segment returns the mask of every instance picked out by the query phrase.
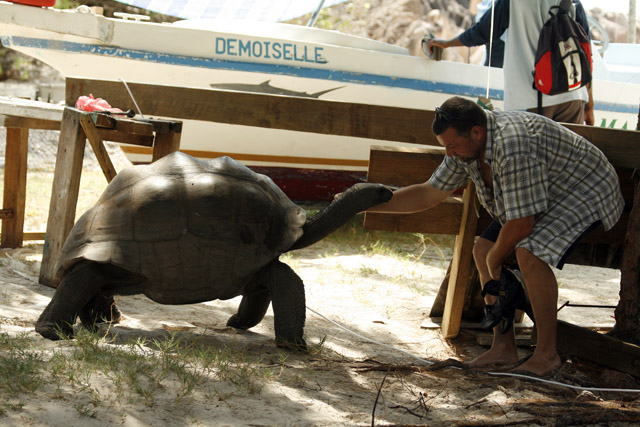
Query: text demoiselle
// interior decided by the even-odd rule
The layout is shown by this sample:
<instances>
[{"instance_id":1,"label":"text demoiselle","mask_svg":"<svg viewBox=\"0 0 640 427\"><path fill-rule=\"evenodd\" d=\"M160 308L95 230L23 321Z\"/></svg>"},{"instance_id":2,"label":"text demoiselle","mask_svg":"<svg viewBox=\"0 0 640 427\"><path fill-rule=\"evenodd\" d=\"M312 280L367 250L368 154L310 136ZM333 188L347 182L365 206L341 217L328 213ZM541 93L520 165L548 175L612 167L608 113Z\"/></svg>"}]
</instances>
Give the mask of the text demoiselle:
<instances>
[{"instance_id":1,"label":"text demoiselle","mask_svg":"<svg viewBox=\"0 0 640 427\"><path fill-rule=\"evenodd\" d=\"M257 58L282 60L287 61L324 64L328 62L324 56L324 48L317 46L310 46L303 43L257 40L248 40L236 38L216 37L215 50L216 55L236 56L242 58Z\"/></svg>"}]
</instances>

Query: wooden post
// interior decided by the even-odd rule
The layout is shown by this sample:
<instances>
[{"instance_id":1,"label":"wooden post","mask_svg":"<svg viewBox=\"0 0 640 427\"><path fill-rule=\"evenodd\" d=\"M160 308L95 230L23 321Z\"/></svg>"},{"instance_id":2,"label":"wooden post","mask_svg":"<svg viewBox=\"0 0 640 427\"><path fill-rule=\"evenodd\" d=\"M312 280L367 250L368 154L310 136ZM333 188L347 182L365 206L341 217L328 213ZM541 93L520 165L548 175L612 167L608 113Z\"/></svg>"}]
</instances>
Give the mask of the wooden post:
<instances>
[{"instance_id":1,"label":"wooden post","mask_svg":"<svg viewBox=\"0 0 640 427\"><path fill-rule=\"evenodd\" d=\"M459 332L463 306L469 281L472 258L472 250L476 233L478 218L476 204L476 194L474 184L470 181L463 194L463 210L459 233L456 238L451 266L451 271L442 323L442 333L445 338L455 337Z\"/></svg>"},{"instance_id":2,"label":"wooden post","mask_svg":"<svg viewBox=\"0 0 640 427\"><path fill-rule=\"evenodd\" d=\"M102 139L98 131L94 125L89 114L79 113L79 121L86 136L89 140L95 155L108 183L115 177L117 173L106 150Z\"/></svg>"},{"instance_id":3,"label":"wooden post","mask_svg":"<svg viewBox=\"0 0 640 427\"><path fill-rule=\"evenodd\" d=\"M166 155L178 150L180 147L180 143L181 133L177 132L164 133L158 132L155 137L153 148L152 163Z\"/></svg>"},{"instance_id":4,"label":"wooden post","mask_svg":"<svg viewBox=\"0 0 640 427\"><path fill-rule=\"evenodd\" d=\"M4 176L4 191L3 210L10 209L12 214L2 216L1 240L0 247L7 248L15 248L21 246L23 241L23 232L25 213L26 181L28 146L28 138L29 130L24 128L14 128L8 127L6 135L5 167Z\"/></svg>"},{"instance_id":5,"label":"wooden post","mask_svg":"<svg viewBox=\"0 0 640 427\"><path fill-rule=\"evenodd\" d=\"M41 284L53 287L57 287L55 276L57 264L64 242L74 224L76 207L79 190L82 167L82 163L85 147L85 135L80 124L78 112L65 107L63 116L54 174L54 178L41 267L39 280Z\"/></svg>"},{"instance_id":6,"label":"wooden post","mask_svg":"<svg viewBox=\"0 0 640 427\"><path fill-rule=\"evenodd\" d=\"M635 177L635 195L627 227L627 231L622 260L620 292L620 299L615 311L616 324L611 334L619 339L640 345L640 178ZM638 368L640 369L640 362Z\"/></svg>"}]
</instances>

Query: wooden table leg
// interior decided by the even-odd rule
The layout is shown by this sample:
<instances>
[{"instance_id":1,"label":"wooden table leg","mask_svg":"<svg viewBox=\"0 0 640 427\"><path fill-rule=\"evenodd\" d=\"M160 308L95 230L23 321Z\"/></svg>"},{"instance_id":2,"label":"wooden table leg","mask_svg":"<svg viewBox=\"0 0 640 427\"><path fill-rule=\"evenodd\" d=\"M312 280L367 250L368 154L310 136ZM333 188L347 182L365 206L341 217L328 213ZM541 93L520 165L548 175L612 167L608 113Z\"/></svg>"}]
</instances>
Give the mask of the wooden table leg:
<instances>
[{"instance_id":1,"label":"wooden table leg","mask_svg":"<svg viewBox=\"0 0 640 427\"><path fill-rule=\"evenodd\" d=\"M57 264L64 242L74 224L76 208L78 198L82 168L82 163L85 147L85 135L80 124L78 113L67 108L64 110L56 161L53 185L41 267L39 280L41 284L53 287L57 287L55 276Z\"/></svg>"},{"instance_id":2,"label":"wooden table leg","mask_svg":"<svg viewBox=\"0 0 640 427\"><path fill-rule=\"evenodd\" d=\"M4 190L3 209L11 209L12 215L2 218L1 239L0 247L7 248L15 248L21 246L23 242L25 211L27 161L28 149L28 140L29 130L25 128L14 128L8 127L6 135L5 168L4 173Z\"/></svg>"},{"instance_id":3,"label":"wooden table leg","mask_svg":"<svg viewBox=\"0 0 640 427\"><path fill-rule=\"evenodd\" d=\"M459 235L456 238L451 267L451 271L442 321L442 333L445 338L451 338L457 336L459 332L463 306L469 281L471 264L473 262L472 253L478 220L476 206L476 194L474 185L471 181L463 193L463 209Z\"/></svg>"},{"instance_id":4,"label":"wooden table leg","mask_svg":"<svg viewBox=\"0 0 640 427\"><path fill-rule=\"evenodd\" d=\"M155 137L153 149L152 163L153 162L175 151L179 150L180 144L181 133L177 132L167 133L162 133L158 132Z\"/></svg>"}]
</instances>

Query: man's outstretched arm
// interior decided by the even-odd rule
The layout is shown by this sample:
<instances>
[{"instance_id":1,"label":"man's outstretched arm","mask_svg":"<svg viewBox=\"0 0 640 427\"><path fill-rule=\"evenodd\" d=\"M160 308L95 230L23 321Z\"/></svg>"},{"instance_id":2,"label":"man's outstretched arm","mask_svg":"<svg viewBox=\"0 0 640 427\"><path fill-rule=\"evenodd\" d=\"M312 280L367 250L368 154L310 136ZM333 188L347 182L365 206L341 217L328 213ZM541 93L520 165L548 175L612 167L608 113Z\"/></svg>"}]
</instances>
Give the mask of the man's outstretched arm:
<instances>
[{"instance_id":1,"label":"man's outstretched arm","mask_svg":"<svg viewBox=\"0 0 640 427\"><path fill-rule=\"evenodd\" d=\"M387 213L413 213L425 210L434 207L455 191L446 191L438 190L427 182L416 184L399 189L394 192L392 198L388 202L375 206L366 212Z\"/></svg>"}]
</instances>

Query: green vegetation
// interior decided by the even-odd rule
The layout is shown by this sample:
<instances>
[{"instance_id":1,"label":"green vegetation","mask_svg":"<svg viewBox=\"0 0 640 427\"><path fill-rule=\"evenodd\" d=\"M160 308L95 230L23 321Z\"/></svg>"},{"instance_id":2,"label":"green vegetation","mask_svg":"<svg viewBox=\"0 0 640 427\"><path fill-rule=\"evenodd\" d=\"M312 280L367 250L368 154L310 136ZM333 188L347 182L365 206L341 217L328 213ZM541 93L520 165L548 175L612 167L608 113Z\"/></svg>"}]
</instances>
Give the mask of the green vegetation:
<instances>
[{"instance_id":1,"label":"green vegetation","mask_svg":"<svg viewBox=\"0 0 640 427\"><path fill-rule=\"evenodd\" d=\"M33 349L34 340L25 334L15 337L0 332L0 416L9 411L19 410L23 406L22 399L25 395L36 394L51 399L73 399L77 412L82 416L94 418L100 408L142 403L148 407L189 406L189 399L197 390L220 400L233 395L247 395L259 393L265 381L283 376L287 356L283 353L277 355L277 363L265 363L259 358L253 358L245 353L245 349L225 346L221 348L200 344L195 340L187 340L174 333L151 340L143 338L124 343L117 343L117 337L108 338L79 329L75 340L60 345L50 354L46 351ZM286 381L300 382L301 373L294 373ZM169 388L174 394L167 395Z\"/></svg>"}]
</instances>

